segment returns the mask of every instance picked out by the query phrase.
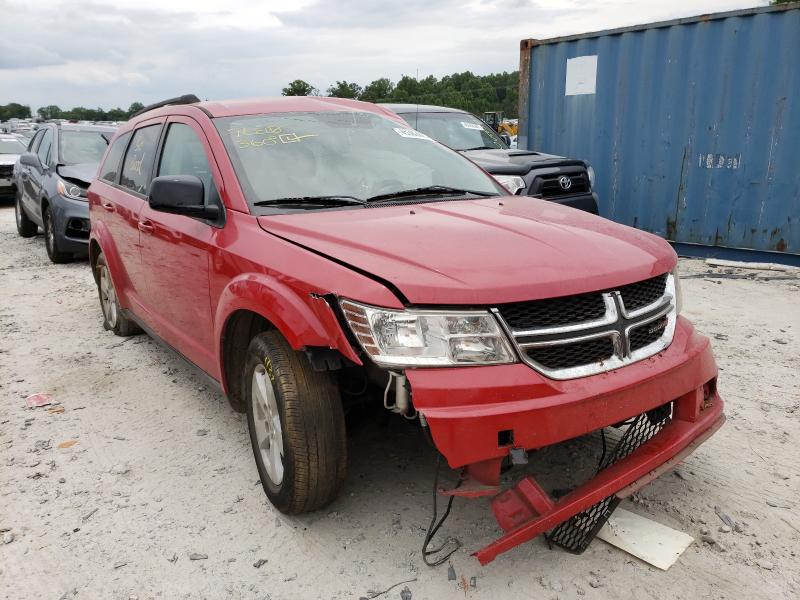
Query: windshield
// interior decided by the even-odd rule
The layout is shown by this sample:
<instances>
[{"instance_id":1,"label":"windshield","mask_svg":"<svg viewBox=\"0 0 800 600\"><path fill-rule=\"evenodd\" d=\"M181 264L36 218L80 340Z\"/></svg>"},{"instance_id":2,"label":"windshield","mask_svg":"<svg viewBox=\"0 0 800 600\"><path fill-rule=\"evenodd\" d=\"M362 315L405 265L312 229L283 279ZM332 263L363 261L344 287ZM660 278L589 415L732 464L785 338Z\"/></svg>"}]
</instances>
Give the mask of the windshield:
<instances>
[{"instance_id":1,"label":"windshield","mask_svg":"<svg viewBox=\"0 0 800 600\"><path fill-rule=\"evenodd\" d=\"M99 163L108 145L109 141L113 136L113 132L97 131L72 131L66 130L61 132L60 139L60 163L66 165L74 164Z\"/></svg>"},{"instance_id":2,"label":"windshield","mask_svg":"<svg viewBox=\"0 0 800 600\"><path fill-rule=\"evenodd\" d=\"M5 139L0 139L0 154L16 154L16 155L24 153L27 147L17 140Z\"/></svg>"},{"instance_id":3,"label":"windshield","mask_svg":"<svg viewBox=\"0 0 800 600\"><path fill-rule=\"evenodd\" d=\"M282 113L214 119L215 124L226 146L250 206L279 199L342 196L363 200L431 186L451 187L488 195L497 195L503 193L494 180L469 161L416 131L403 127L398 123L372 112L330 112ZM276 209L257 208L262 214Z\"/></svg>"},{"instance_id":4,"label":"windshield","mask_svg":"<svg viewBox=\"0 0 800 600\"><path fill-rule=\"evenodd\" d=\"M482 121L469 113L453 112L425 112L421 113L405 113L400 116L418 130L452 149L461 151L475 149L507 149L507 145L502 140L493 130Z\"/></svg>"}]
</instances>

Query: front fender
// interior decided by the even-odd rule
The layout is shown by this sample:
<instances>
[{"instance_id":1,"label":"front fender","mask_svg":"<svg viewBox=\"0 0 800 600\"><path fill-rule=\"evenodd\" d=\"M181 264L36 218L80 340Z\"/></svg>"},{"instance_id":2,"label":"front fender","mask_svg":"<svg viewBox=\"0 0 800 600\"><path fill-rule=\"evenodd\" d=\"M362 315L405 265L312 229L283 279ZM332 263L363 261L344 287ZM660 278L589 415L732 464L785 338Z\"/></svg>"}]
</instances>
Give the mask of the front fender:
<instances>
[{"instance_id":1,"label":"front fender","mask_svg":"<svg viewBox=\"0 0 800 600\"><path fill-rule=\"evenodd\" d=\"M261 315L276 327L294 350L310 347L323 347L335 349L351 361L360 365L361 361L347 340L333 311L324 298L314 294L302 295L274 277L259 273L246 273L231 280L220 295L215 315L215 335L219 356L220 372L224 372L223 341L224 332L231 316L239 310L245 310Z\"/></svg>"}]
</instances>

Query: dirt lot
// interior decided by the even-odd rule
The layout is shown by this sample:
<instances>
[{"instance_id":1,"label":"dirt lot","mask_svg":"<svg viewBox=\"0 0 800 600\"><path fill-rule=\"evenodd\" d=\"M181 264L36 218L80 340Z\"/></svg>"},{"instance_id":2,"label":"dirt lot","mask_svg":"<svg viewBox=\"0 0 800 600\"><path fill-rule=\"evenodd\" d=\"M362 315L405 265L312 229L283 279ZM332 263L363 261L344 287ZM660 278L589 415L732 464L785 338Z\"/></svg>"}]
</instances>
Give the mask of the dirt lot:
<instances>
[{"instance_id":1,"label":"dirt lot","mask_svg":"<svg viewBox=\"0 0 800 600\"><path fill-rule=\"evenodd\" d=\"M230 410L226 400L167 351L143 335L125 341L103 330L94 283L85 261L56 267L48 262L41 236L26 241L16 236L12 208L6 204L0 208L0 524L0 597L13 599L246 598L359 598L408 580L381 597L402 598L796 598L800 593L800 501L800 395L797 390L800 356L800 277L786 272L710 269L701 261L683 261L685 312L714 342L729 422L677 470L645 488L625 507L695 536L696 541L668 572L661 572L597 540L581 557L549 549L543 540L532 541L482 568L469 553L500 534L484 500L458 500L443 530L465 542L451 560L458 580L448 580L448 566L430 569L420 559L420 547L431 513L432 455L415 428L397 419L383 425L369 421L349 436L349 478L341 497L324 512L289 519L270 508L259 485L243 418ZM533 465L579 463L592 440L540 452ZM64 412L25 408L25 396L39 392L53 393ZM735 521L735 530L727 531L715 507Z\"/></svg>"}]
</instances>

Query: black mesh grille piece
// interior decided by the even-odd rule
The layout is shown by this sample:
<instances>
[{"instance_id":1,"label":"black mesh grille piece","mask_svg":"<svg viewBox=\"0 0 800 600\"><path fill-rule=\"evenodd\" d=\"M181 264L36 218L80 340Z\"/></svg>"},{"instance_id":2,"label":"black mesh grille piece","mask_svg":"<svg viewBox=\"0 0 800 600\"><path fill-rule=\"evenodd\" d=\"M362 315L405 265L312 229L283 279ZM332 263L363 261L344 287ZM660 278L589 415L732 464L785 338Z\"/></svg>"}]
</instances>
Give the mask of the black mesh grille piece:
<instances>
[{"instance_id":1,"label":"black mesh grille piece","mask_svg":"<svg viewBox=\"0 0 800 600\"><path fill-rule=\"evenodd\" d=\"M620 500L613 495L604 499L568 520L555 527L547 536L548 541L576 554L582 553L588 546L613 512ZM637 416L629 426L612 451L604 456L598 468L599 472L629 455L654 436L668 423L671 417L672 403L667 404Z\"/></svg>"},{"instance_id":2,"label":"black mesh grille piece","mask_svg":"<svg viewBox=\"0 0 800 600\"><path fill-rule=\"evenodd\" d=\"M553 346L546 346L528 349L527 354L532 360L550 370L569 368L596 363L611 358L614 352L613 343L611 337L604 337L582 342Z\"/></svg>"},{"instance_id":3,"label":"black mesh grille piece","mask_svg":"<svg viewBox=\"0 0 800 600\"><path fill-rule=\"evenodd\" d=\"M13 170L13 165L0 165L0 177L6 178L10 178L12 176Z\"/></svg>"},{"instance_id":4,"label":"black mesh grille piece","mask_svg":"<svg viewBox=\"0 0 800 600\"><path fill-rule=\"evenodd\" d=\"M601 293L589 293L579 295L525 302L520 302L501 305L497 308L511 329L520 330L542 328L577 323L602 318L605 313L605 305Z\"/></svg>"},{"instance_id":5,"label":"black mesh grille piece","mask_svg":"<svg viewBox=\"0 0 800 600\"><path fill-rule=\"evenodd\" d=\"M661 298L664 294L666 285L667 273L659 276L619 288L620 293L624 304L627 311L632 311L645 306L654 302Z\"/></svg>"},{"instance_id":6,"label":"black mesh grille piece","mask_svg":"<svg viewBox=\"0 0 800 600\"><path fill-rule=\"evenodd\" d=\"M667 325L667 318L663 317L654 321L636 328L631 331L629 339L631 351L635 351L648 345L656 341L662 336Z\"/></svg>"},{"instance_id":7,"label":"black mesh grille piece","mask_svg":"<svg viewBox=\"0 0 800 600\"><path fill-rule=\"evenodd\" d=\"M544 178L540 188L540 193L543 198L584 193L588 191L588 179L582 174L569 175L571 185L567 190L563 189L559 181L561 176L557 175L552 177Z\"/></svg>"}]
</instances>

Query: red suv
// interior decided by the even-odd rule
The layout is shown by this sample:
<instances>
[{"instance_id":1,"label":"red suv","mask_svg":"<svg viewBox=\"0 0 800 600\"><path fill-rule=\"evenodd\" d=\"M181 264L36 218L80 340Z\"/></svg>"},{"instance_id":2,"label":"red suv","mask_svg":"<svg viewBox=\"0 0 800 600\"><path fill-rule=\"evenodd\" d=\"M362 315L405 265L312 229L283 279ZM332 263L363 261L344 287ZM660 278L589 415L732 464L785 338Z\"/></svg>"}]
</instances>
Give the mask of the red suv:
<instances>
[{"instance_id":1,"label":"red suv","mask_svg":"<svg viewBox=\"0 0 800 600\"><path fill-rule=\"evenodd\" d=\"M546 531L553 542L580 552L621 498L673 466L724 422L711 346L680 313L681 297L674 250L662 239L573 209L526 197L510 197L496 181L467 159L414 130L394 114L376 105L340 99L306 97L199 103L192 96L154 105L119 129L90 188L91 260L107 328L122 336L143 330L162 340L220 384L235 409L246 412L255 458L266 495L281 512L298 513L321 508L335 497L345 479L346 449L343 387L374 386L387 409L417 423L452 468L461 469L460 485L441 493L451 496L488 496L504 535L476 554L481 562ZM556 499L530 475L505 491L500 485L501 465L524 463L532 450L610 427L617 442L603 454L597 472Z\"/></svg>"}]
</instances>

